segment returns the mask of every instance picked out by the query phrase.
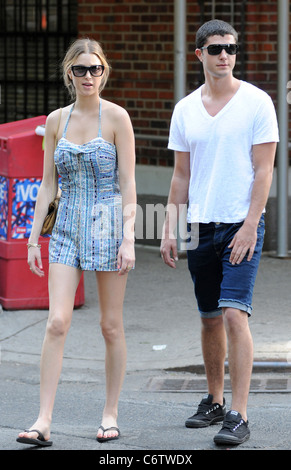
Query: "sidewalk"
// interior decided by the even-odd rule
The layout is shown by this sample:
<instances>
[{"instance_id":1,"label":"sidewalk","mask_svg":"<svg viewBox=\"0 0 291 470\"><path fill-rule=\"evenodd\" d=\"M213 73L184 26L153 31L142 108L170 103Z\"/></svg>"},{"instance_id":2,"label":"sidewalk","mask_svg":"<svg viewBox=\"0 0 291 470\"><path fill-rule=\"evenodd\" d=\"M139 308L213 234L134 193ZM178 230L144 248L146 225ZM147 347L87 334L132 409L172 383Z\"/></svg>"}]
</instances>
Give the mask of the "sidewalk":
<instances>
[{"instance_id":1,"label":"sidewalk","mask_svg":"<svg viewBox=\"0 0 291 470\"><path fill-rule=\"evenodd\" d=\"M124 319L128 350L127 373L121 397L119 426L124 428L123 435L124 439L103 445L102 449L188 449L191 442L191 448L204 449L213 448L212 436L219 430L208 429L198 433L193 443L193 433L184 428L184 419L192 414L205 389L205 381L200 344L200 321L194 297L192 281L187 270L187 262L185 258L180 259L176 270L172 270L162 263L158 249L138 246L136 268L129 275L124 311ZM98 427L104 400L104 347L98 320L98 301L94 273L85 273L85 305L74 312L72 324L65 347L63 370L56 403L52 438L54 442L53 449L101 449L100 445L92 437L92 431ZM3 311L0 315L1 363L1 405L0 448L13 450L24 447L15 442L15 435L24 427L29 426L38 409L39 373L38 368L47 315L47 311ZM282 362L291 361L291 318L290 314L291 296L291 260L282 260L263 255L254 294L253 313L250 323L254 341L255 375L265 373L264 377L274 373L283 378L291 376L281 366ZM255 393L252 397L253 414L257 417L263 412L267 394L262 397ZM280 407L288 401L288 383L276 397L276 406ZM269 424L269 433L279 419L275 414ZM277 443L277 448L284 448L285 435ZM244 446L250 449L252 445L250 439ZM272 362L271 372L264 368ZM172 432L173 425L181 437Z\"/></svg>"}]
</instances>

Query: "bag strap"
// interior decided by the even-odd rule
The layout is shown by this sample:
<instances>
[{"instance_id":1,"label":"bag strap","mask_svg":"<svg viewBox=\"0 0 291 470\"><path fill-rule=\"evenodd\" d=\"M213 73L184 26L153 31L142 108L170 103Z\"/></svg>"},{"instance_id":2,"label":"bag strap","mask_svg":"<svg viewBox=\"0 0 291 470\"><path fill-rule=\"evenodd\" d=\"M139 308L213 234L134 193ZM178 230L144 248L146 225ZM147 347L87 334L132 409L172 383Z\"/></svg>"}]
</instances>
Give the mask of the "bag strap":
<instances>
[{"instance_id":1,"label":"bag strap","mask_svg":"<svg viewBox=\"0 0 291 470\"><path fill-rule=\"evenodd\" d=\"M61 118L62 112L62 108L60 108L59 118L58 123L57 129L55 137L55 149L56 149L58 141L57 142L57 137L60 125ZM53 183L53 189L55 185L56 171L56 167L54 162L54 166Z\"/></svg>"},{"instance_id":2,"label":"bag strap","mask_svg":"<svg viewBox=\"0 0 291 470\"><path fill-rule=\"evenodd\" d=\"M62 112L62 108L60 108L59 118L58 123L58 125L55 138L55 149L57 145L57 137L60 125L61 118Z\"/></svg>"}]
</instances>

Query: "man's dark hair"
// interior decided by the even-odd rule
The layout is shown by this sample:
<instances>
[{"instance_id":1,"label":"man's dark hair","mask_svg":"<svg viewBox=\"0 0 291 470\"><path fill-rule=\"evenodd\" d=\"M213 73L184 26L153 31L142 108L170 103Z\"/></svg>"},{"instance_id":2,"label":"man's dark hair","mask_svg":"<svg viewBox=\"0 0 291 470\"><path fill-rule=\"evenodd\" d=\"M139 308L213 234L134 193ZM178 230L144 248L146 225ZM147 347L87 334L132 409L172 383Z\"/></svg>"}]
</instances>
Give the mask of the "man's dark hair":
<instances>
[{"instance_id":1,"label":"man's dark hair","mask_svg":"<svg viewBox=\"0 0 291 470\"><path fill-rule=\"evenodd\" d=\"M202 25L198 30L196 34L196 48L201 49L199 48L203 47L209 37L216 35L222 36L227 35L232 35L237 43L238 38L238 34L234 28L229 24L221 20L214 19L207 22Z\"/></svg>"}]
</instances>

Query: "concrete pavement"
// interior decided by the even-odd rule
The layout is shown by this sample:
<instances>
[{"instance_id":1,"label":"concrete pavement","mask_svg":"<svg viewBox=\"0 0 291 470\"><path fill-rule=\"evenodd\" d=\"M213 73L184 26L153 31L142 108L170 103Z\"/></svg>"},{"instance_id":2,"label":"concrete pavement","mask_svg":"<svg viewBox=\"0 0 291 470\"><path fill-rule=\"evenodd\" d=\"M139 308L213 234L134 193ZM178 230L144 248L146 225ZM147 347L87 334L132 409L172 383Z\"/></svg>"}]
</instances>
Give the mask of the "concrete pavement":
<instances>
[{"instance_id":1,"label":"concrete pavement","mask_svg":"<svg viewBox=\"0 0 291 470\"><path fill-rule=\"evenodd\" d=\"M98 323L98 302L94 273L85 273L85 306L75 310L65 349L63 370L57 396L51 437L55 444L49 450L139 450L144 452L155 449L169 451L217 450L212 438L221 427L217 426L201 430L191 430L184 427L185 418L193 414L206 388L200 344L200 322L186 260L182 256L175 271L162 264L158 249L138 246L136 269L130 273L124 308L124 319L128 351L127 373L120 400L119 421L122 437L117 441L100 445L94 438L100 422L104 399L104 346ZM249 403L249 418L251 425L251 439L237 449L291 449L290 431L291 419L290 391L291 333L290 307L291 303L291 261L263 255L254 294L253 313L250 323L253 335L255 364ZM48 311L34 310L4 311L0 314L1 364L1 403L0 450L20 450L28 447L14 442L18 432L31 425L38 411L39 377L39 360ZM229 407L231 398L229 379L226 374L226 400Z\"/></svg>"}]
</instances>

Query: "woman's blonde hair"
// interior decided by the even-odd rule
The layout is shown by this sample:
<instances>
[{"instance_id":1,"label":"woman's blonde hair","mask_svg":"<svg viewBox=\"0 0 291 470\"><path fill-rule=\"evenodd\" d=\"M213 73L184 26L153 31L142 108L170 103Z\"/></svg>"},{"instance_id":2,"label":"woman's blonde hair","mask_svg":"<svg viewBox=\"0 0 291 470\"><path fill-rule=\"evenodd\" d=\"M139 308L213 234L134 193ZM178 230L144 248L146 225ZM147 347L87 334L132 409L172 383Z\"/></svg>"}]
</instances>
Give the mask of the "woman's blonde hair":
<instances>
[{"instance_id":1,"label":"woman's blonde hair","mask_svg":"<svg viewBox=\"0 0 291 470\"><path fill-rule=\"evenodd\" d=\"M94 54L98 57L101 62L101 64L105 66L104 73L103 73L99 89L99 94L103 90L105 86L109 76L110 70L110 66L107 61L106 57L100 44L96 40L88 38L84 38L82 39L78 39L73 42L67 51L62 63L63 75L64 83L67 88L72 99L76 98L75 88L70 77L68 73L78 56L84 53L87 54Z\"/></svg>"}]
</instances>

